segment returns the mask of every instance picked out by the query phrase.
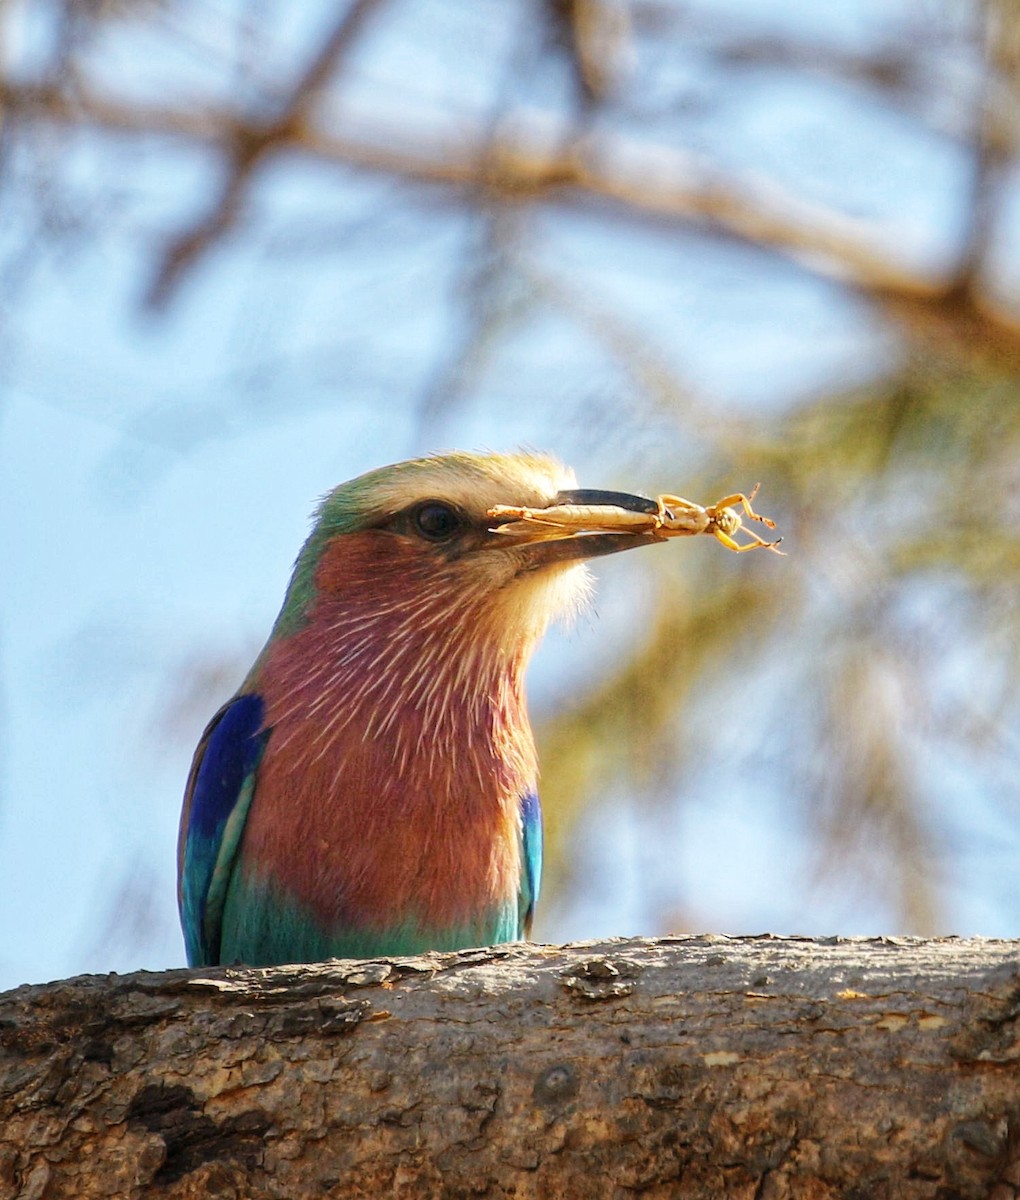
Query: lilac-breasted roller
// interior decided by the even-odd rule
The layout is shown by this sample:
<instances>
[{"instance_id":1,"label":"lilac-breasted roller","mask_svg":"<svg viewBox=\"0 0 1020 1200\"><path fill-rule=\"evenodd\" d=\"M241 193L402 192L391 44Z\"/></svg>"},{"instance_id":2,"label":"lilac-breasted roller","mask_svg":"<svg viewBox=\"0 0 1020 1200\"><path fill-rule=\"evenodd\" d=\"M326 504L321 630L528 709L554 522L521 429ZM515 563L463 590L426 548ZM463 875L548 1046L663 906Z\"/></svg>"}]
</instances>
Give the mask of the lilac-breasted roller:
<instances>
[{"instance_id":1,"label":"lilac-breasted roller","mask_svg":"<svg viewBox=\"0 0 1020 1200\"><path fill-rule=\"evenodd\" d=\"M577 490L572 474L545 456L454 454L407 461L363 475L327 494L299 557L272 634L235 696L216 713L200 740L187 785L179 837L179 904L190 965L240 962L254 965L454 949L516 940L527 934L538 895L542 856L536 756L525 704L523 670L552 616L576 604L588 585L583 559L655 542L649 533L585 531L494 519L489 510L499 506L655 513L655 501L620 493Z\"/></svg>"}]
</instances>

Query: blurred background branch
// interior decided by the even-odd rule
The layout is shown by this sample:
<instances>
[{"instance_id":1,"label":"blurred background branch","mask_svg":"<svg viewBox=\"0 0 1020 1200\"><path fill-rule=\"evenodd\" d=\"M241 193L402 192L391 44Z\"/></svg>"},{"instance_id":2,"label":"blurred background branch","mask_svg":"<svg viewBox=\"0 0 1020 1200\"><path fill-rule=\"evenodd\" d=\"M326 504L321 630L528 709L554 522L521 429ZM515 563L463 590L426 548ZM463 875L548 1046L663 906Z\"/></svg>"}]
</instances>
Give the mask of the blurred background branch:
<instances>
[{"instance_id":1,"label":"blurred background branch","mask_svg":"<svg viewBox=\"0 0 1020 1200\"><path fill-rule=\"evenodd\" d=\"M231 689L279 600L295 524L280 529L275 577L265 568L277 509L298 521L315 491L385 460L451 445L542 443L576 464L588 485L679 492L703 503L762 480L762 509L778 519L791 555L732 557L698 544L601 573L600 629L555 644L536 680L551 860L540 937L776 924L781 929L1015 932L1018 589L1017 477L1020 472L1020 210L1017 167L1020 16L1011 0L782 7L639 0L371 0L326 4L6 0L0 17L0 354L9 420L40 405L109 433L77 488L105 494L94 528L123 513L126 560L173 509L182 539L158 552L196 581L97 589L64 635L6 660L8 708L42 662L75 660L97 635L111 703L151 714L130 734L141 762L158 742L168 755L150 789L160 833L139 832L134 876L120 834L98 855L116 886L89 885L109 930L86 954L169 954L174 916L138 918L137 896L167 883L163 860L189 752L206 717ZM16 807L31 774L27 732L4 801ZM104 795L130 786L100 754L89 787ZM181 495L215 506L206 553L188 543L202 519ZM223 578L208 580L225 540L238 547ZM136 814L113 804L109 824L141 831ZM25 714L67 688L59 671ZM31 615L8 622L7 637L25 643Z\"/></svg>"}]
</instances>

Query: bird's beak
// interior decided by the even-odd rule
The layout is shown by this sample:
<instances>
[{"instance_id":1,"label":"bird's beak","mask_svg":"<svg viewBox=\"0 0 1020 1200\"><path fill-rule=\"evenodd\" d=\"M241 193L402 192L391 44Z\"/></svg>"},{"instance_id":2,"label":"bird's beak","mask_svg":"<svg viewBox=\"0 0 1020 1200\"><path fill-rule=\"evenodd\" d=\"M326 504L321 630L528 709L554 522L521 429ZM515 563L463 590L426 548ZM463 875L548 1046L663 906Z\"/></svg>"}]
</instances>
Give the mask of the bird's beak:
<instances>
[{"instance_id":1,"label":"bird's beak","mask_svg":"<svg viewBox=\"0 0 1020 1200\"><path fill-rule=\"evenodd\" d=\"M660 542L664 539L656 534L659 506L657 501L638 495L593 489L575 489L558 493L552 504L545 508L522 508L499 506L489 510L490 530L494 536L489 545L528 547L534 567L567 560L589 558Z\"/></svg>"}]
</instances>

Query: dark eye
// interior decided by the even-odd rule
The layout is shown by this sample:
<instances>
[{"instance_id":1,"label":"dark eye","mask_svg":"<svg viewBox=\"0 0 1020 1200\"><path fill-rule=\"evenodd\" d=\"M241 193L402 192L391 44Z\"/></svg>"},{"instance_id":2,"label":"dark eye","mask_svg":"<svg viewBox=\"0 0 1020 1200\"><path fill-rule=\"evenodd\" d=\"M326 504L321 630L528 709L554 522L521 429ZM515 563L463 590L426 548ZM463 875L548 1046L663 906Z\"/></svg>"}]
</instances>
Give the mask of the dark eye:
<instances>
[{"instance_id":1,"label":"dark eye","mask_svg":"<svg viewBox=\"0 0 1020 1200\"><path fill-rule=\"evenodd\" d=\"M457 533L461 526L461 519L457 511L446 503L435 501L427 501L418 507L413 514L413 523L416 531L429 541L438 542L447 541Z\"/></svg>"}]
</instances>

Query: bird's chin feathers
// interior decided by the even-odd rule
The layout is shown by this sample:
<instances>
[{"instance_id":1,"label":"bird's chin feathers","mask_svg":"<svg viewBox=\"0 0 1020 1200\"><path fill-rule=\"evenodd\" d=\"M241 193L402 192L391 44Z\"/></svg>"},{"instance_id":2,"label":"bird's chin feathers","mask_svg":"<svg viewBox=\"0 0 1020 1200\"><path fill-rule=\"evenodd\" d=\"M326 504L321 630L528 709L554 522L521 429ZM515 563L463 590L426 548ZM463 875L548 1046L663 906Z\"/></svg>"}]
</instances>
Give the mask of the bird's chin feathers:
<instances>
[{"instance_id":1,"label":"bird's chin feathers","mask_svg":"<svg viewBox=\"0 0 1020 1200\"><path fill-rule=\"evenodd\" d=\"M551 564L536 570L526 570L513 575L503 587L493 592L490 610L495 635L530 651L553 621L570 625L591 603L593 592L593 578L584 562L575 560ZM489 557L502 557L502 553L497 551Z\"/></svg>"}]
</instances>

